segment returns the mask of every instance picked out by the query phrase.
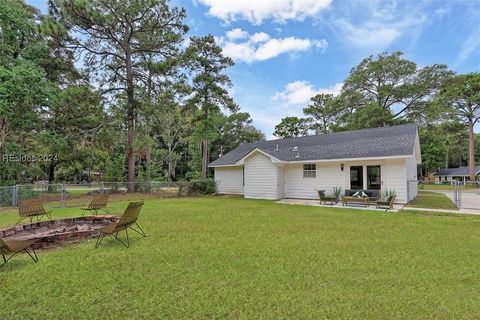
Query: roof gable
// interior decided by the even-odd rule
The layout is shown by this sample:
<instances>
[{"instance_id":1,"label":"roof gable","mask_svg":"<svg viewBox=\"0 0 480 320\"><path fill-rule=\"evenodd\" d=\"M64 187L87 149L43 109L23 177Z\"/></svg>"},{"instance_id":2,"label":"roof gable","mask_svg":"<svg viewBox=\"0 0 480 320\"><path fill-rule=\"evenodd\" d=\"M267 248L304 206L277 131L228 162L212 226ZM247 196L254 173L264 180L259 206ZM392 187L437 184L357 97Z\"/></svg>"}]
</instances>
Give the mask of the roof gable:
<instances>
[{"instance_id":1,"label":"roof gable","mask_svg":"<svg viewBox=\"0 0 480 320\"><path fill-rule=\"evenodd\" d=\"M410 156L414 154L415 143L418 134L416 125L412 124L386 127L308 136L296 138L282 139L256 142L243 144L220 158L210 163L211 167L226 165L239 165L239 162L255 149L259 150L276 159L283 162L288 162L320 160L390 157L399 156Z\"/></svg>"}]
</instances>

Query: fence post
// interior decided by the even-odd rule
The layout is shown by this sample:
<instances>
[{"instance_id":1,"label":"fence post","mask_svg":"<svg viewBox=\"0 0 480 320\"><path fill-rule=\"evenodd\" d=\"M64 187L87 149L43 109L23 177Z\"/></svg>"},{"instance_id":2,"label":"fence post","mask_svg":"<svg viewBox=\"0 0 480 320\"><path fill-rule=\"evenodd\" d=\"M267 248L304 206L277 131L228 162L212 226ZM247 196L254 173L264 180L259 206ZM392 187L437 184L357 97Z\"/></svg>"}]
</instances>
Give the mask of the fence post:
<instances>
[{"instance_id":1,"label":"fence post","mask_svg":"<svg viewBox=\"0 0 480 320\"><path fill-rule=\"evenodd\" d=\"M14 185L12 188L12 207L15 207L17 203L17 185Z\"/></svg>"},{"instance_id":2,"label":"fence post","mask_svg":"<svg viewBox=\"0 0 480 320\"><path fill-rule=\"evenodd\" d=\"M150 186L150 192L152 195L153 191L153 181L150 180L149 184Z\"/></svg>"},{"instance_id":3,"label":"fence post","mask_svg":"<svg viewBox=\"0 0 480 320\"><path fill-rule=\"evenodd\" d=\"M61 207L64 208L66 207L66 193L65 186L62 182L61 197Z\"/></svg>"},{"instance_id":4,"label":"fence post","mask_svg":"<svg viewBox=\"0 0 480 320\"><path fill-rule=\"evenodd\" d=\"M462 206L462 190L460 186L459 191L459 208L463 207Z\"/></svg>"},{"instance_id":5,"label":"fence post","mask_svg":"<svg viewBox=\"0 0 480 320\"><path fill-rule=\"evenodd\" d=\"M100 189L100 193L103 194L104 192L104 181L101 181Z\"/></svg>"}]
</instances>

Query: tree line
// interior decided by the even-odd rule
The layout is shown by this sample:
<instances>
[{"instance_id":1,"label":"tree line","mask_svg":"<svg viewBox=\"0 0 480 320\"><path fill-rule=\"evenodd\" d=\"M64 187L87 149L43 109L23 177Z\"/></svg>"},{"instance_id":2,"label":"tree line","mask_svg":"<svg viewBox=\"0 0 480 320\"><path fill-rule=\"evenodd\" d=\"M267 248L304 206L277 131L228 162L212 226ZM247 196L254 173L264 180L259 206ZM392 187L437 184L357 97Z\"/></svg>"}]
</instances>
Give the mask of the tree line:
<instances>
[{"instance_id":1,"label":"tree line","mask_svg":"<svg viewBox=\"0 0 480 320\"><path fill-rule=\"evenodd\" d=\"M210 175L207 166L210 161L244 143L266 139L263 133L254 127L250 115L242 111L229 94L232 84L226 72L234 62L224 55L212 35L189 37L185 10L162 0L48 0L48 13L44 14L21 0L0 0L0 151L2 156L0 176L0 184L25 183L45 179L51 182L83 182L90 179L92 171L105 181L134 181L204 179ZM424 170L426 174L441 168L468 164L471 168L480 158L480 136L472 130L480 120L480 75L476 73L459 75L440 64L419 67L415 62L405 59L400 51L368 57L350 71L339 95L320 94L313 97L310 104L303 109L304 118L286 117L274 128L277 137L289 137L416 122L420 129Z\"/></svg>"},{"instance_id":2,"label":"tree line","mask_svg":"<svg viewBox=\"0 0 480 320\"><path fill-rule=\"evenodd\" d=\"M368 57L351 70L339 94L319 94L311 98L310 104L303 109L304 117L285 117L275 128L274 135L282 138L386 126L412 122L416 123L419 128L422 153L423 173L427 175L441 168L469 165L470 180L475 181L475 163L480 161L480 134L474 134L474 126L480 122L480 73L456 74L445 65L437 64L421 67L414 62L404 58L402 52L393 52Z\"/></svg>"},{"instance_id":3,"label":"tree line","mask_svg":"<svg viewBox=\"0 0 480 320\"><path fill-rule=\"evenodd\" d=\"M91 172L99 173L104 181L137 181L190 179L207 178L208 172L207 165L211 160L243 143L265 139L263 133L252 126L250 115L241 111L229 94L228 89L232 84L225 71L234 64L232 60L224 55L212 35L187 38L186 11L161 0L49 0L47 14L42 14L36 9L20 0L0 0L0 146L2 157L0 179L2 184L25 183L45 179L49 181L82 182L91 178Z\"/></svg>"}]
</instances>

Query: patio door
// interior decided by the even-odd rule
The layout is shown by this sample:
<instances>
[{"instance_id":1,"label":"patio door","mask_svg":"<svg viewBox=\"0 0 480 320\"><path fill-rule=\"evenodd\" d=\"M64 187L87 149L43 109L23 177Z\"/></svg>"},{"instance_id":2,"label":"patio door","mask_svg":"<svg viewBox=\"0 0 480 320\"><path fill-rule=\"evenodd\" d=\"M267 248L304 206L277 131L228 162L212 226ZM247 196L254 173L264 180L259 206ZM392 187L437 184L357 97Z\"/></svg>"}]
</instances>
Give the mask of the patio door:
<instances>
[{"instance_id":1,"label":"patio door","mask_svg":"<svg viewBox=\"0 0 480 320\"><path fill-rule=\"evenodd\" d=\"M373 166L367 166L367 189L372 190L380 190L381 188L381 167L380 165L377 165Z\"/></svg>"},{"instance_id":2,"label":"patio door","mask_svg":"<svg viewBox=\"0 0 480 320\"><path fill-rule=\"evenodd\" d=\"M350 169L350 189L363 189L363 166L351 166Z\"/></svg>"}]
</instances>

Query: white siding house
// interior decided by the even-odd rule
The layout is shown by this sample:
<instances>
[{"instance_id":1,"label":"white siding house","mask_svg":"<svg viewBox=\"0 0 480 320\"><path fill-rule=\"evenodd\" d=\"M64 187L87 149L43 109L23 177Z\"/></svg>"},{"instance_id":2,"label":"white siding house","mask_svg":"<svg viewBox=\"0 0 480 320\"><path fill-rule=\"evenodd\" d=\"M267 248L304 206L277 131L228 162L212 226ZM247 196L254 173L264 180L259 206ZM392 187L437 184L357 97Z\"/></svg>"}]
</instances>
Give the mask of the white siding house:
<instances>
[{"instance_id":1,"label":"white siding house","mask_svg":"<svg viewBox=\"0 0 480 320\"><path fill-rule=\"evenodd\" d=\"M417 164L421 163L420 146L416 127L412 125L404 125L385 128L356 131L345 133L323 135L300 138L269 141L243 145L209 165L215 168L215 178L218 193L227 194L243 194L245 198L264 199L296 198L303 199L318 199L317 190L332 190L335 186L344 189L375 189L383 191L392 190L397 194L396 202L405 203L416 197ZM365 143L365 148L357 148L359 143ZM380 143L376 141L376 134L380 135ZM338 147L335 143L338 136ZM372 141L373 146L367 144ZM339 156L334 157L337 151Z\"/></svg>"},{"instance_id":2,"label":"white siding house","mask_svg":"<svg viewBox=\"0 0 480 320\"><path fill-rule=\"evenodd\" d=\"M244 194L245 198L270 199L279 199L277 191L278 185L278 170L276 166L269 157L260 152L255 152L245 159L244 168L245 166L245 192Z\"/></svg>"},{"instance_id":3,"label":"white siding house","mask_svg":"<svg viewBox=\"0 0 480 320\"><path fill-rule=\"evenodd\" d=\"M216 182L217 192L224 194L235 194L242 195L244 194L243 175L244 170L243 166L232 166L228 167L219 167L215 169L215 176L214 178Z\"/></svg>"}]
</instances>

